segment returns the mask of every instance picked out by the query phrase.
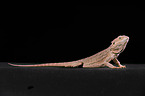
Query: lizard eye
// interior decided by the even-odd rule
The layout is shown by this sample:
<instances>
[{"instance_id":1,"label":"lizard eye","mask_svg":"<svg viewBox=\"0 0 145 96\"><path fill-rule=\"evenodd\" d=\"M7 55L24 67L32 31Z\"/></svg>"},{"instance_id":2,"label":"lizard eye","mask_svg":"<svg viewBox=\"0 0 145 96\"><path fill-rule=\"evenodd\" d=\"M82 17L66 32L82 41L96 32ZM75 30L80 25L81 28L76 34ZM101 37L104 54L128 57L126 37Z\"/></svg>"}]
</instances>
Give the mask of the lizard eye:
<instances>
[{"instance_id":1,"label":"lizard eye","mask_svg":"<svg viewBox=\"0 0 145 96\"><path fill-rule=\"evenodd\" d=\"M121 39L121 37L118 38Z\"/></svg>"},{"instance_id":2,"label":"lizard eye","mask_svg":"<svg viewBox=\"0 0 145 96\"><path fill-rule=\"evenodd\" d=\"M112 43L115 44L115 42Z\"/></svg>"}]
</instances>

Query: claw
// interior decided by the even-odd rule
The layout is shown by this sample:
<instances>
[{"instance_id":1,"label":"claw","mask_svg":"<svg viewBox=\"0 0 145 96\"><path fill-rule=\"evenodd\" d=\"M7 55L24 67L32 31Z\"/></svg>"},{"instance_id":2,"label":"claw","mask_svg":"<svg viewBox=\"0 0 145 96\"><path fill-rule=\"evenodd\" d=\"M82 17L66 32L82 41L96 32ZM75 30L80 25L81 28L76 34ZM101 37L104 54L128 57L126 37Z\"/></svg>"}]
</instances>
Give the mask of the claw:
<instances>
[{"instance_id":1,"label":"claw","mask_svg":"<svg viewBox=\"0 0 145 96\"><path fill-rule=\"evenodd\" d=\"M113 67L113 69L119 69L121 67Z\"/></svg>"},{"instance_id":2,"label":"claw","mask_svg":"<svg viewBox=\"0 0 145 96\"><path fill-rule=\"evenodd\" d=\"M120 66L120 68L127 68L125 67L127 66L124 65Z\"/></svg>"}]
</instances>

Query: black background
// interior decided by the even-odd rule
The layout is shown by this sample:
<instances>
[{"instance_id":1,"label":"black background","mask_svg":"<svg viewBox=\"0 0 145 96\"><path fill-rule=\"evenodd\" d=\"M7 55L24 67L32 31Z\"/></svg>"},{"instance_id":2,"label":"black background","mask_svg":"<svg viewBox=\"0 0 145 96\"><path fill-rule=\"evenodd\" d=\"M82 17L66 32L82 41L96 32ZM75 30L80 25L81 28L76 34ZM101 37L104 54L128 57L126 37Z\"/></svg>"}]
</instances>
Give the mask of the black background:
<instances>
[{"instance_id":1,"label":"black background","mask_svg":"<svg viewBox=\"0 0 145 96\"><path fill-rule=\"evenodd\" d=\"M46 6L31 4L24 5L18 4L20 5L5 5L3 8L2 6L1 15L0 44L1 44L0 49L0 62L28 62L32 63L47 62L59 62L76 60L90 56L108 47L113 39L120 35L126 35L130 37L130 40L124 52L119 56L119 60L123 63L144 63L144 55L145 51L144 40L144 21L145 23L144 16L145 18L143 6L135 5L124 5L120 6L112 5L103 5L99 6L85 5L60 5Z\"/></svg>"}]
</instances>

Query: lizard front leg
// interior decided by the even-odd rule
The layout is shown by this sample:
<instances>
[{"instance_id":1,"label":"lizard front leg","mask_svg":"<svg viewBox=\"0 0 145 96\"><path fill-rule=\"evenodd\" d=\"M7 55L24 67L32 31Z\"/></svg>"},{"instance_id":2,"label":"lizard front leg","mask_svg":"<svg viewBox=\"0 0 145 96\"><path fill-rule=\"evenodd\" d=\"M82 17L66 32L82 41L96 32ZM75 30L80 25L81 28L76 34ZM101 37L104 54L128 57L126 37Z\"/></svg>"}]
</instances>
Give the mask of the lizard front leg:
<instances>
[{"instance_id":1,"label":"lizard front leg","mask_svg":"<svg viewBox=\"0 0 145 96\"><path fill-rule=\"evenodd\" d=\"M116 69L121 67L117 67L108 62L107 62L103 64L106 64L104 65L110 68L115 68L113 69L117 68Z\"/></svg>"},{"instance_id":2,"label":"lizard front leg","mask_svg":"<svg viewBox=\"0 0 145 96\"><path fill-rule=\"evenodd\" d=\"M116 57L115 59L114 57L113 62L119 66L121 68L126 68L126 66L120 64L120 63L117 59Z\"/></svg>"}]
</instances>

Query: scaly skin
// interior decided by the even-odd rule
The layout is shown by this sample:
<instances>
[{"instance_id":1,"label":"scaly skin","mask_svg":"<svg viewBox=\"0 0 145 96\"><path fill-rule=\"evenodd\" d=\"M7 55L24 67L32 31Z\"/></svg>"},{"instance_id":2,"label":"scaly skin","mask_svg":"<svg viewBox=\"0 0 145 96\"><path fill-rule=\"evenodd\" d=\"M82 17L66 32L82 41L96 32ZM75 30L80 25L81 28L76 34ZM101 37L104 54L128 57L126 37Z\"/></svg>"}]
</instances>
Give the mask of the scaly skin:
<instances>
[{"instance_id":1,"label":"scaly skin","mask_svg":"<svg viewBox=\"0 0 145 96\"><path fill-rule=\"evenodd\" d=\"M56 63L47 63L43 64L27 65L19 65L8 63L9 65L23 67L34 67L49 66L56 66L71 67L76 67L81 66L85 68L85 67L90 68L96 67L94 68L101 67L117 68L126 68L126 66L121 65L119 61L118 62L117 58L119 55L125 48L129 40L129 37L124 35L120 36L119 36L116 38L111 42L112 44L106 49L100 52L99 52L92 56L79 60L70 62ZM112 59L114 63L118 65L118 67L115 66L110 63L109 63Z\"/></svg>"}]
</instances>

